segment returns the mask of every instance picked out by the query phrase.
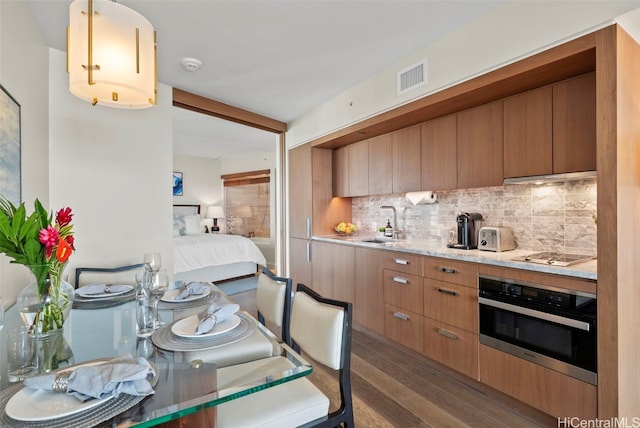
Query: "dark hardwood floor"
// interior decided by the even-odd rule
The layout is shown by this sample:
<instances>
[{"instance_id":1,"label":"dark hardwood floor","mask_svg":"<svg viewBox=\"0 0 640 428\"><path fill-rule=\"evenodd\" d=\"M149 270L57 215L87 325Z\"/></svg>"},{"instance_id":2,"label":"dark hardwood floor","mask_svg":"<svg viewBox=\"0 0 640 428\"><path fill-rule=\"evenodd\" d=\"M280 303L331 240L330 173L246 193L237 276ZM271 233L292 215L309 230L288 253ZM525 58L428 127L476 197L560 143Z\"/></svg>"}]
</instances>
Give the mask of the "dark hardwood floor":
<instances>
[{"instance_id":1,"label":"dark hardwood floor","mask_svg":"<svg viewBox=\"0 0 640 428\"><path fill-rule=\"evenodd\" d=\"M356 427L483 427L521 428L557 427L557 420L479 383L464 378L455 372L414 352L399 347L384 338L356 329L353 333L352 344L351 375ZM332 410L339 404L339 393L336 373L314 364L314 371L310 377L311 381L331 399ZM255 314L255 290L233 295L233 299L249 312Z\"/></svg>"}]
</instances>

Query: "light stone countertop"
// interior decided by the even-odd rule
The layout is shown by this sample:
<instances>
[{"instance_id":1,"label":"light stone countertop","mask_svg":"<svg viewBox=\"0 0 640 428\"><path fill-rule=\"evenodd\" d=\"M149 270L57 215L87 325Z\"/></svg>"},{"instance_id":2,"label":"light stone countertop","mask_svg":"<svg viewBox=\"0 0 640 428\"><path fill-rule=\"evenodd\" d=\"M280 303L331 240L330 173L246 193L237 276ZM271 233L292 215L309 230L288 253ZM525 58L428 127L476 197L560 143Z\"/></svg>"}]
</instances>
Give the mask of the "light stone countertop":
<instances>
[{"instance_id":1,"label":"light stone countertop","mask_svg":"<svg viewBox=\"0 0 640 428\"><path fill-rule=\"evenodd\" d=\"M312 236L314 241L356 246L367 248L403 252L427 256L439 257L498 266L567 276L592 280L597 280L597 259L565 267L532 263L512 260L514 258L535 253L538 251L518 250L518 249L499 253L490 251L453 249L442 246L439 242L424 240L393 240L383 243L363 242L376 237L359 235L355 236L329 235L325 236Z\"/></svg>"}]
</instances>

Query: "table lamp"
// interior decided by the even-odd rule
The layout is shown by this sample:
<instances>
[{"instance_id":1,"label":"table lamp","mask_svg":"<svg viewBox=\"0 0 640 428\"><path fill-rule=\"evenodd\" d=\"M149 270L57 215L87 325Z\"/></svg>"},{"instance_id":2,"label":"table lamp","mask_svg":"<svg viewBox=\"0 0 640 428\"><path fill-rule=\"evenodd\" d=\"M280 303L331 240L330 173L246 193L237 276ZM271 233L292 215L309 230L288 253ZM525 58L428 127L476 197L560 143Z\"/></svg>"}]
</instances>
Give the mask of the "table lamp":
<instances>
[{"instance_id":1,"label":"table lamp","mask_svg":"<svg viewBox=\"0 0 640 428\"><path fill-rule=\"evenodd\" d=\"M220 218L224 218L224 211L222 206L213 205L208 207L205 216L207 218L213 218L213 225L211 229L212 233L217 233L220 231L220 227L218 226L217 221Z\"/></svg>"}]
</instances>

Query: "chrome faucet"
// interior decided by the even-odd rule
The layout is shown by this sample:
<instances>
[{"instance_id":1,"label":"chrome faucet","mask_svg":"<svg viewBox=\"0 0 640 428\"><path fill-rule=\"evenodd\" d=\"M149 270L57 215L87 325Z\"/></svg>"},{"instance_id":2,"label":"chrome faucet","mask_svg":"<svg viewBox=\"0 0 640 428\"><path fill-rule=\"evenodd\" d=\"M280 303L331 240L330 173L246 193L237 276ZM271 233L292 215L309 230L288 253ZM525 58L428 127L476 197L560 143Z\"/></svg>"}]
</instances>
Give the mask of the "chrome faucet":
<instances>
[{"instance_id":1,"label":"chrome faucet","mask_svg":"<svg viewBox=\"0 0 640 428\"><path fill-rule=\"evenodd\" d=\"M393 216L394 220L393 225L394 232L393 233L393 238L395 239L399 239L401 232L401 231L397 229L397 212L395 207L393 206L388 205L384 205L379 208L384 209L391 209L393 212Z\"/></svg>"}]
</instances>

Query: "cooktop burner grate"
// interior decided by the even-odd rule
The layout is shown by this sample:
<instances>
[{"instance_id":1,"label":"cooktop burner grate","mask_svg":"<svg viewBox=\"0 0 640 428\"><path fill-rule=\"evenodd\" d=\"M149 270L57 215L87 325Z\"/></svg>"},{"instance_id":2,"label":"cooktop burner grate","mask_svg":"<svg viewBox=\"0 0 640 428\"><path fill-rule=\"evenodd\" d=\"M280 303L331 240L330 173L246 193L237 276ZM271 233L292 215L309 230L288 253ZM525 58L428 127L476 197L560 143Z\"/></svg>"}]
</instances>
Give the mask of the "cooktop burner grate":
<instances>
[{"instance_id":1,"label":"cooktop burner grate","mask_svg":"<svg viewBox=\"0 0 640 428\"><path fill-rule=\"evenodd\" d=\"M541 252L523 256L517 257L511 260L517 261L521 261L539 264L544 264L558 266L568 266L588 261L593 259L593 256L574 254L567 254L556 252Z\"/></svg>"}]
</instances>

